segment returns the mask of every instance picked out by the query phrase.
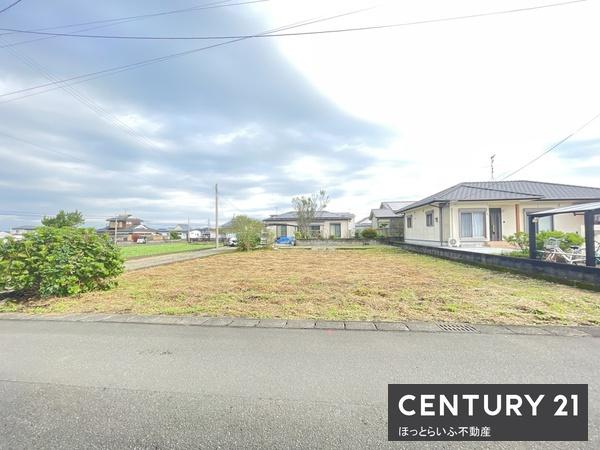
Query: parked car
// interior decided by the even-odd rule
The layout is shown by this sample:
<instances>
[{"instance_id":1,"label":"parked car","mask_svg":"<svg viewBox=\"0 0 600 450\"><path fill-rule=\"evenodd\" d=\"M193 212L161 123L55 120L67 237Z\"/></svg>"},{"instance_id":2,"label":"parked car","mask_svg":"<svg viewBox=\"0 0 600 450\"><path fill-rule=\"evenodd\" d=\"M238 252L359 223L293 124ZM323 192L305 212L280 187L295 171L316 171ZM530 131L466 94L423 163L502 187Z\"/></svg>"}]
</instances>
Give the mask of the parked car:
<instances>
[{"instance_id":1,"label":"parked car","mask_svg":"<svg viewBox=\"0 0 600 450\"><path fill-rule=\"evenodd\" d=\"M280 245L289 245L291 246L295 245L295 238L293 237L285 236L281 236L275 240L275 244Z\"/></svg>"},{"instance_id":2,"label":"parked car","mask_svg":"<svg viewBox=\"0 0 600 450\"><path fill-rule=\"evenodd\" d=\"M227 244L228 246L233 247L237 246L238 244L237 238L233 237L230 237Z\"/></svg>"},{"instance_id":3,"label":"parked car","mask_svg":"<svg viewBox=\"0 0 600 450\"><path fill-rule=\"evenodd\" d=\"M136 242L138 244L146 244L147 242L146 238L144 237L139 237Z\"/></svg>"}]
</instances>

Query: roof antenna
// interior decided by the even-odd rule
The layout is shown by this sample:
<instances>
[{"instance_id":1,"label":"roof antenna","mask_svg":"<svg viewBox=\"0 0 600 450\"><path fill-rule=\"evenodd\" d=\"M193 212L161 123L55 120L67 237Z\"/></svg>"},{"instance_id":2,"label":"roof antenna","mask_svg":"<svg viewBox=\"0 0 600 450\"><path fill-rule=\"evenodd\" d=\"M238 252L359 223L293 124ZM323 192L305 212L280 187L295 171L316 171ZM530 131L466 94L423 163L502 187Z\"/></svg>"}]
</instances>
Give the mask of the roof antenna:
<instances>
[{"instance_id":1,"label":"roof antenna","mask_svg":"<svg viewBox=\"0 0 600 450\"><path fill-rule=\"evenodd\" d=\"M490 158L491 177L491 180L494 181L494 161L496 154L493 154Z\"/></svg>"}]
</instances>

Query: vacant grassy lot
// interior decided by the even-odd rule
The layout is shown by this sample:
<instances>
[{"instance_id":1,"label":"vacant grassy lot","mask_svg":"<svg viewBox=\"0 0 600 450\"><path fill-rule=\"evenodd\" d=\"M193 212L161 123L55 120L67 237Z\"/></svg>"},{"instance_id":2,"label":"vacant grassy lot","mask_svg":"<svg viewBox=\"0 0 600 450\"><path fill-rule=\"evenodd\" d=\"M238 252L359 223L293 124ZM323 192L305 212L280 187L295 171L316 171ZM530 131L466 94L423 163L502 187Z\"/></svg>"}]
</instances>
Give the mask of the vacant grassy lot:
<instances>
[{"instance_id":1,"label":"vacant grassy lot","mask_svg":"<svg viewBox=\"0 0 600 450\"><path fill-rule=\"evenodd\" d=\"M520 276L497 272L392 249L383 249L316 251L298 249L233 253L123 274L119 287L111 291L87 294L77 298L32 300L24 303L7 302L0 311L59 312L107 312L157 314L186 314L286 318L412 320L458 321L480 323L545 324L600 324L600 293L588 291Z\"/></svg>"},{"instance_id":2,"label":"vacant grassy lot","mask_svg":"<svg viewBox=\"0 0 600 450\"><path fill-rule=\"evenodd\" d=\"M143 257L191 251L214 247L214 243L192 243L183 242L179 243L153 244L140 244L121 247L121 252L125 259L131 259Z\"/></svg>"}]
</instances>

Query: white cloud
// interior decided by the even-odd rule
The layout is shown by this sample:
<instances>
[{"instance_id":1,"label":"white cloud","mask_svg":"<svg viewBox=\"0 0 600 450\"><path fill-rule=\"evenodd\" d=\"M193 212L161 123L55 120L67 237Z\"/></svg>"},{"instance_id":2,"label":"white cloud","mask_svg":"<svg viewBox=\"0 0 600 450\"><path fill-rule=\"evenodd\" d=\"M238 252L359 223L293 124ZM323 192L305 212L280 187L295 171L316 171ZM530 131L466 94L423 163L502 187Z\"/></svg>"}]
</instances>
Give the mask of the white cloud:
<instances>
[{"instance_id":1,"label":"white cloud","mask_svg":"<svg viewBox=\"0 0 600 450\"><path fill-rule=\"evenodd\" d=\"M600 36L596 18L600 16L600 5L596 1L520 13L379 31L370 31L323 36L278 38L277 43L283 54L325 95L353 115L391 127L399 137L389 148L369 149L372 155L398 163L373 166L348 187L355 192L362 189L372 206L382 199L423 197L456 182L490 179L489 157L496 153L496 175L516 169L571 132L598 112L600 97L596 82L600 77L600 61L595 56ZM375 10L312 26L319 29L395 23L540 5L531 1L464 1L448 2L431 0L422 2L386 2ZM599 178L579 173L576 168L589 162L546 157L519 173L516 177L598 185ZM321 11L322 1L308 0L303 2L274 2L268 7L273 25ZM327 1L329 11L349 11L363 2ZM600 139L599 120L575 138Z\"/></svg>"}]
</instances>

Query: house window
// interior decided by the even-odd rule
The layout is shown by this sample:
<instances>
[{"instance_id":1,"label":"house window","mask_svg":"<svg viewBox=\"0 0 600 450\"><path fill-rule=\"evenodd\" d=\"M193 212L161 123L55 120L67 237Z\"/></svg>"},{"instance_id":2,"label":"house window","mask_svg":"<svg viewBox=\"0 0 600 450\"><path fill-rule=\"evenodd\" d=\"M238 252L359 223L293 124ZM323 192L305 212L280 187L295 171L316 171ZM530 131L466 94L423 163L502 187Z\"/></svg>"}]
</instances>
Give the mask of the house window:
<instances>
[{"instance_id":1,"label":"house window","mask_svg":"<svg viewBox=\"0 0 600 450\"><path fill-rule=\"evenodd\" d=\"M388 227L389 225L389 220L387 219L383 220L380 220L376 223L378 223L378 228L383 229Z\"/></svg>"},{"instance_id":2,"label":"house window","mask_svg":"<svg viewBox=\"0 0 600 450\"><path fill-rule=\"evenodd\" d=\"M287 236L287 225L277 225L276 228L276 237Z\"/></svg>"},{"instance_id":3,"label":"house window","mask_svg":"<svg viewBox=\"0 0 600 450\"><path fill-rule=\"evenodd\" d=\"M311 236L316 238L320 237L321 233L321 226L319 225L310 225L309 227L309 231Z\"/></svg>"},{"instance_id":4,"label":"house window","mask_svg":"<svg viewBox=\"0 0 600 450\"><path fill-rule=\"evenodd\" d=\"M408 228L412 228L413 224L413 217L412 215L408 215L407 217L406 215L406 227Z\"/></svg>"},{"instance_id":5,"label":"house window","mask_svg":"<svg viewBox=\"0 0 600 450\"><path fill-rule=\"evenodd\" d=\"M434 222L433 211L430 211L426 213L426 226L428 227L432 227L434 226Z\"/></svg>"},{"instance_id":6,"label":"house window","mask_svg":"<svg viewBox=\"0 0 600 450\"><path fill-rule=\"evenodd\" d=\"M331 223L330 226L330 237L341 238L341 224L339 223Z\"/></svg>"},{"instance_id":7,"label":"house window","mask_svg":"<svg viewBox=\"0 0 600 450\"><path fill-rule=\"evenodd\" d=\"M465 211L460 213L460 238L485 238L485 211Z\"/></svg>"}]
</instances>

